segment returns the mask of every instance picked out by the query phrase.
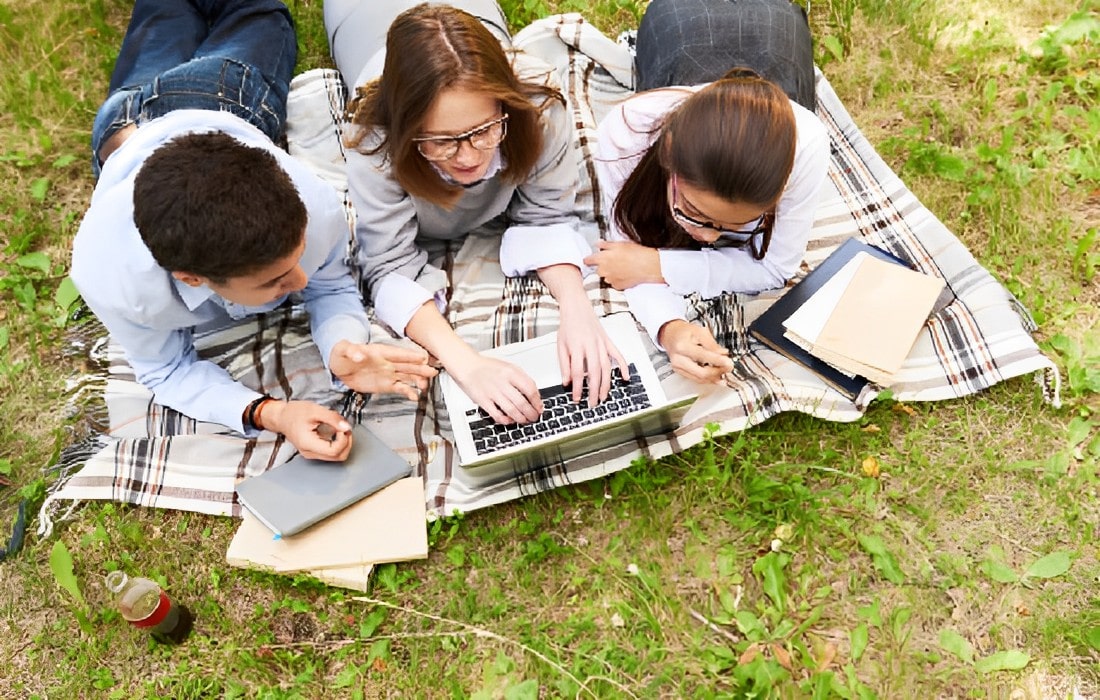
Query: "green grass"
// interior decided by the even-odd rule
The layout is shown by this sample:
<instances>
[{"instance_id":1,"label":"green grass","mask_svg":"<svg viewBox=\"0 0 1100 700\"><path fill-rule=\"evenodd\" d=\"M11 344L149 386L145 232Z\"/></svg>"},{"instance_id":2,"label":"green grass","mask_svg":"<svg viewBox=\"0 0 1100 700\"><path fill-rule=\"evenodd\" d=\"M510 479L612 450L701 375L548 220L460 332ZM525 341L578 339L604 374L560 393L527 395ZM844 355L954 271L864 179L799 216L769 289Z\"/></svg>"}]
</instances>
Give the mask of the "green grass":
<instances>
[{"instance_id":1,"label":"green grass","mask_svg":"<svg viewBox=\"0 0 1100 700\"><path fill-rule=\"evenodd\" d=\"M46 542L31 537L18 557L0 566L0 697L115 698L574 697L1057 698L1100 696L1100 518L1097 507L1100 251L1097 246L1100 61L1095 0L891 1L821 0L810 7L821 66L861 129L912 189L1032 311L1040 324L1037 339L1062 368L1064 409L1051 408L1028 377L1012 380L965 400L906 405L879 400L857 424L833 424L790 413L740 434L719 437L660 463L639 463L610 477L430 524L431 555L426 561L378 567L369 597L311 581L235 569L223 563L236 521L189 513L87 503ZM76 372L61 335L72 296L63 286L69 243L91 193L87 135L130 9L122 0L0 0L0 97L0 218L4 233L0 255L0 467L0 522L9 523L20 494L37 499L44 489L44 468L70 436L64 409L65 379ZM159 579L197 614L196 633L180 648L157 647L112 611L100 582L104 572L115 567ZM611 36L637 21L642 3L517 0L504 5L517 27L548 11L581 11ZM319 0L290 2L299 27L302 70L327 62ZM72 584L87 602L86 612L61 585L58 541L73 559Z\"/></svg>"}]
</instances>

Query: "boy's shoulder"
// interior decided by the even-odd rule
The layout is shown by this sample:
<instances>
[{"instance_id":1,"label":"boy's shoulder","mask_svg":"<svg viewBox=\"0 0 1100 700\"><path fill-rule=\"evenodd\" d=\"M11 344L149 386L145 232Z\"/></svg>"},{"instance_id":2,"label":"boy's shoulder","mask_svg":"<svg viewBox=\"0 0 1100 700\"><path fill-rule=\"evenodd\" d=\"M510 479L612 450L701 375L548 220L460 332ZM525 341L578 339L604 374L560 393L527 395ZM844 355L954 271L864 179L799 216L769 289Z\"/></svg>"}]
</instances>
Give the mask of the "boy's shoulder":
<instances>
[{"instance_id":1,"label":"boy's shoulder","mask_svg":"<svg viewBox=\"0 0 1100 700\"><path fill-rule=\"evenodd\" d=\"M70 276L86 302L95 311L110 309L140 323L151 321L160 311L160 299L172 298L170 274L158 265L142 241L132 217L132 179L103 190L98 188L73 241Z\"/></svg>"}]
</instances>

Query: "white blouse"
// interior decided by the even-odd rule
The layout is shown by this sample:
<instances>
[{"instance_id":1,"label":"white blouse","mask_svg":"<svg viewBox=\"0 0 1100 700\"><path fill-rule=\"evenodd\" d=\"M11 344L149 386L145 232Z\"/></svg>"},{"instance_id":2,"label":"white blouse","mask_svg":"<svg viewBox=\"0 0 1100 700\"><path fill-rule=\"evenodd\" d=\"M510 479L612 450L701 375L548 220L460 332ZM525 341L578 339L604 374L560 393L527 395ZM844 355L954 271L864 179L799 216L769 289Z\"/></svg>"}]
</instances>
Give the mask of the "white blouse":
<instances>
[{"instance_id":1,"label":"white blouse","mask_svg":"<svg viewBox=\"0 0 1100 700\"><path fill-rule=\"evenodd\" d=\"M635 286L625 291L632 311L656 343L659 330L669 321L686 318L687 306L685 296L695 292L708 299L724 292L754 292L783 286L798 270L804 255L820 192L826 177L829 159L829 140L824 126L812 112L792 101L797 131L796 151L792 172L778 203L769 248L763 260L755 260L747 247L694 250L661 249L659 253L662 274L667 284L648 283ZM611 240L630 240L618 227L613 217L614 203L626 180L657 135L656 127L667 113L704 85L648 91L632 97L610 113L599 125L596 165ZM751 231L753 222L744 228Z\"/></svg>"}]
</instances>

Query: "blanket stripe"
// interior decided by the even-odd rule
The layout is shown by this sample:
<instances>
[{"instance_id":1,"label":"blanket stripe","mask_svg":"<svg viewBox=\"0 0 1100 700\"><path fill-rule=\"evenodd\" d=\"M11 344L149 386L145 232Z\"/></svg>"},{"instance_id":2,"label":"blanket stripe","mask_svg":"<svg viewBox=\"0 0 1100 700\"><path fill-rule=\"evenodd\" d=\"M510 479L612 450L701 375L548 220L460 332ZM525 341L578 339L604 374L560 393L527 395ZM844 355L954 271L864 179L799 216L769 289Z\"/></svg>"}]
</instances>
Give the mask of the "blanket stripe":
<instances>
[{"instance_id":1,"label":"blanket stripe","mask_svg":"<svg viewBox=\"0 0 1100 700\"><path fill-rule=\"evenodd\" d=\"M394 397L335 392L311 339L304 310L293 304L217 333L196 336L198 352L224 366L238 380L277 396L313 400L333 407L370 428L411 463L425 482L426 507L431 517L467 511L614 473L641 456L658 459L698 443L711 423L724 432L742 430L782 411L800 411L829 420L858 420L878 391L871 386L852 402L823 384L813 373L751 339L747 325L848 237L859 236L946 280L948 290L900 371L893 395L903 401L931 401L966 396L1011 377L1038 372L1046 399L1058 406L1060 379L1054 364L1041 354L1030 335L1035 325L1021 305L911 193L865 139L820 71L817 76L818 113L831 137L830 172L801 271L785 288L753 295L725 294L713 299L689 298L690 317L708 326L736 360L726 386L704 393L673 432L634 440L545 468L474 479L457 464L448 415L436 383L415 403ZM48 533L65 500L99 499L225 515L241 514L233 494L236 481L287 461L294 448L270 432L251 440L158 406L135 380L118 346L106 342L102 328L89 321L74 331L74 343L87 354L89 373L73 380L72 402L85 414L73 443L51 469L58 476L40 516L40 534ZM592 161L598 120L633 90L632 55L628 45L611 41L574 13L539 20L515 36L516 46L555 65L573 119L580 166L577 212L592 243L606 231L601 194ZM476 348L484 349L548 333L558 328L558 305L535 276L504 279L498 263L500 225L472 232L461 245L445 246L431 261L449 274L448 316L456 331ZM335 70L315 70L296 77L289 98L288 149L346 196L341 120L347 92ZM604 315L628 309L624 296L590 276L584 286L594 306ZM677 396L693 388L673 372L666 357L641 333L668 395ZM372 337L383 342L408 343L375 322ZM354 211L348 205L350 254Z\"/></svg>"}]
</instances>

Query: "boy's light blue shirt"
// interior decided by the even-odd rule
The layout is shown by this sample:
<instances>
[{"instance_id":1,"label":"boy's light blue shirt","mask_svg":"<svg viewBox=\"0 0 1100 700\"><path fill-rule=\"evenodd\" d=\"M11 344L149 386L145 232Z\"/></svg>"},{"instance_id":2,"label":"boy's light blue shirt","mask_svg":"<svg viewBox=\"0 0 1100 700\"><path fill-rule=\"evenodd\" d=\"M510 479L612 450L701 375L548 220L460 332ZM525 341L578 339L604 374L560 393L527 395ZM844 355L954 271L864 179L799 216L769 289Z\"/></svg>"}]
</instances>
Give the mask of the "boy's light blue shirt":
<instances>
[{"instance_id":1,"label":"boy's light blue shirt","mask_svg":"<svg viewBox=\"0 0 1100 700\"><path fill-rule=\"evenodd\" d=\"M261 394L233 380L224 369L212 362L199 359L192 341L193 330L217 327L276 308L285 297L260 307L243 307L224 300L207 287L191 287L176 280L152 258L133 222L133 183L140 166L151 153L171 139L187 132L221 131L243 143L270 151L295 183L308 214L305 251L299 263L310 280L301 294L311 319L311 332L327 367L333 346L341 340L360 343L369 341L369 323L346 260L349 229L340 198L333 188L277 147L262 132L231 114L204 110L179 110L142 125L105 163L89 209L74 240L71 276L86 302L124 350L138 380L153 392L156 400L195 419L221 424L245 434L242 411Z\"/></svg>"}]
</instances>

